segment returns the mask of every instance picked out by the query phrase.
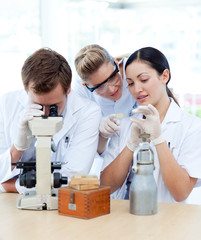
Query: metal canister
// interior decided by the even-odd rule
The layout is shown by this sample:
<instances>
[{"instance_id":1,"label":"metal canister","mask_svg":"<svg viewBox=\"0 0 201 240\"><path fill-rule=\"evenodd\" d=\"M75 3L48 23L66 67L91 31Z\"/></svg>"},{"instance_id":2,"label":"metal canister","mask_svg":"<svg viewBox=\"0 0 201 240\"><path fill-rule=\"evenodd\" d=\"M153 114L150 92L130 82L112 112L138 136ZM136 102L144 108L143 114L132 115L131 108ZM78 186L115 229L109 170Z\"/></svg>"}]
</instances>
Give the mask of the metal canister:
<instances>
[{"instance_id":1,"label":"metal canister","mask_svg":"<svg viewBox=\"0 0 201 240\"><path fill-rule=\"evenodd\" d=\"M147 140L151 136L145 133L140 135L143 141L139 143L139 145L134 152L133 157L133 165L132 169L134 173L134 176L131 183L129 196L130 202L130 213L137 215L152 215L157 213L157 186L153 175L154 167L154 154Z\"/></svg>"}]
</instances>

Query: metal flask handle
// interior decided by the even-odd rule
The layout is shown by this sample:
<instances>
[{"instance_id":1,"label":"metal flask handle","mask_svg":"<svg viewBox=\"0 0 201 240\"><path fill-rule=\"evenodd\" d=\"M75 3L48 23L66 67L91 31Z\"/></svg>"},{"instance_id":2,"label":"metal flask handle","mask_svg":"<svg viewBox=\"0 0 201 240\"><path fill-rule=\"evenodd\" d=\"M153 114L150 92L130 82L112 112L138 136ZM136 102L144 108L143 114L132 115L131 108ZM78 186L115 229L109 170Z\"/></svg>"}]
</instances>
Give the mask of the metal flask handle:
<instances>
[{"instance_id":1,"label":"metal flask handle","mask_svg":"<svg viewBox=\"0 0 201 240\"><path fill-rule=\"evenodd\" d=\"M140 145L135 149L133 156L133 162L132 171L135 173L137 173L138 169L137 164L137 156L140 151L142 148Z\"/></svg>"},{"instance_id":2,"label":"metal flask handle","mask_svg":"<svg viewBox=\"0 0 201 240\"><path fill-rule=\"evenodd\" d=\"M150 159L153 165L153 169L155 169L154 160L154 153L152 149L147 141L147 140L150 136L150 134L142 133L144 134L140 134L139 137L142 138L142 142L140 142L138 146L135 150L133 156L133 164L132 171L135 173L139 172L138 171L138 167L137 165L138 161L138 157L137 159L138 153L142 150L149 150L151 154L151 159Z\"/></svg>"},{"instance_id":3,"label":"metal flask handle","mask_svg":"<svg viewBox=\"0 0 201 240\"><path fill-rule=\"evenodd\" d=\"M149 147L149 149L151 153L151 157L153 168L153 170L155 170L154 157L154 153L151 147Z\"/></svg>"},{"instance_id":4,"label":"metal flask handle","mask_svg":"<svg viewBox=\"0 0 201 240\"><path fill-rule=\"evenodd\" d=\"M141 145L140 147L139 145L134 152L133 157L133 163L132 170L135 174L136 173L138 172L138 168L137 164L138 162L137 158L138 154L142 149ZM153 166L153 170L155 170L154 157L154 153L151 147L149 147L149 150L151 154L151 161Z\"/></svg>"}]
</instances>

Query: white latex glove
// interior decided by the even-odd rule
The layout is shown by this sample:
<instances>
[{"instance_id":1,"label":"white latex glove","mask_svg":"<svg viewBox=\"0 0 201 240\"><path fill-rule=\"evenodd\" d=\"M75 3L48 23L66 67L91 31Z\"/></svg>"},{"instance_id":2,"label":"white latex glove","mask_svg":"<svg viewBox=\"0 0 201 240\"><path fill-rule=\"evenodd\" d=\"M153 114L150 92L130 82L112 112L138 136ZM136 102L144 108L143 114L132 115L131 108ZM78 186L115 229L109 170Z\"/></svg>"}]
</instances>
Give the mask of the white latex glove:
<instances>
[{"instance_id":1,"label":"white latex glove","mask_svg":"<svg viewBox=\"0 0 201 240\"><path fill-rule=\"evenodd\" d=\"M159 114L156 108L150 104L147 106L140 106L132 111L134 113L140 113L144 115L145 115L146 119L142 119L132 118L130 119L137 124L138 128L140 128L142 133L144 132L150 134L150 139L153 140L158 139L161 135L161 130Z\"/></svg>"},{"instance_id":2,"label":"white latex glove","mask_svg":"<svg viewBox=\"0 0 201 240\"><path fill-rule=\"evenodd\" d=\"M41 110L42 108L42 106L38 104L31 104L26 110L24 115L21 120L18 127L18 132L17 137L14 143L15 146L17 150L22 151L23 151L29 148L30 145L34 138L33 138L30 130L28 126L28 121L32 119L33 119L34 116L40 116L44 114L45 113Z\"/></svg>"},{"instance_id":3,"label":"white latex glove","mask_svg":"<svg viewBox=\"0 0 201 240\"><path fill-rule=\"evenodd\" d=\"M116 114L112 114L108 116L102 119L102 120L99 127L100 135L105 138L107 138L111 137L114 133L118 131L120 127L119 128L120 124L120 120L118 118L117 120Z\"/></svg>"},{"instance_id":4,"label":"white latex glove","mask_svg":"<svg viewBox=\"0 0 201 240\"><path fill-rule=\"evenodd\" d=\"M141 140L139 137L140 133L140 129L139 128L134 121L131 126L130 133L130 137L127 142L127 147L132 151L134 151L138 145Z\"/></svg>"}]
</instances>

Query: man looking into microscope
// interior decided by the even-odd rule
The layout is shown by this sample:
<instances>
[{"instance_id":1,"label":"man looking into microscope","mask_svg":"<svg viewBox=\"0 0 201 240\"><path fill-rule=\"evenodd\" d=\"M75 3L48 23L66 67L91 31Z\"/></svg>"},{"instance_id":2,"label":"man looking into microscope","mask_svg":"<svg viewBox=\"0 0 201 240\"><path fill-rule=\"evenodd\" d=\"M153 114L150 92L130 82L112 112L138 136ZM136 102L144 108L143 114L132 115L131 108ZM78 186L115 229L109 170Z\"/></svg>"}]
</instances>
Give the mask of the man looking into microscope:
<instances>
[{"instance_id":1,"label":"man looking into microscope","mask_svg":"<svg viewBox=\"0 0 201 240\"><path fill-rule=\"evenodd\" d=\"M35 160L35 144L34 139L28 126L28 122L35 116L49 115L49 107L55 103L58 107L58 114L63 116L63 126L61 130L54 135L53 139L57 149L57 152L51 152L51 162L59 161L64 163L61 168L60 173L64 176L70 177L75 174L87 174L89 171L93 162L94 156L97 150L98 138L98 131L101 115L100 109L96 103L90 101L82 98L75 94L71 89L71 82L72 74L71 69L65 58L56 52L49 49L40 49L28 57L25 61L21 71L22 79L25 90L21 90L5 94L0 101L0 161L1 165L0 172L0 192L24 192L25 188L20 186L18 176L20 170L16 168L11 164L20 161L31 161Z\"/></svg>"}]
</instances>

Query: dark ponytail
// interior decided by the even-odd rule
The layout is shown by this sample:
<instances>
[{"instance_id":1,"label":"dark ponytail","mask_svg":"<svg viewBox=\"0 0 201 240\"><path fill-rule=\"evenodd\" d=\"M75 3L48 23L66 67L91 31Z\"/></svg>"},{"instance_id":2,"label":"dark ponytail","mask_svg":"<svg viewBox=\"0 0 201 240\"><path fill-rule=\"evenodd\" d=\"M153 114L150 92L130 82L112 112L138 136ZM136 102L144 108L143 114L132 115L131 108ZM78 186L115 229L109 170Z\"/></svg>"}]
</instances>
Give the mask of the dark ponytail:
<instances>
[{"instance_id":1,"label":"dark ponytail","mask_svg":"<svg viewBox=\"0 0 201 240\"><path fill-rule=\"evenodd\" d=\"M168 87L166 84L166 90L168 97L172 98L176 103L179 107L180 106L177 100L172 92Z\"/></svg>"}]
</instances>

